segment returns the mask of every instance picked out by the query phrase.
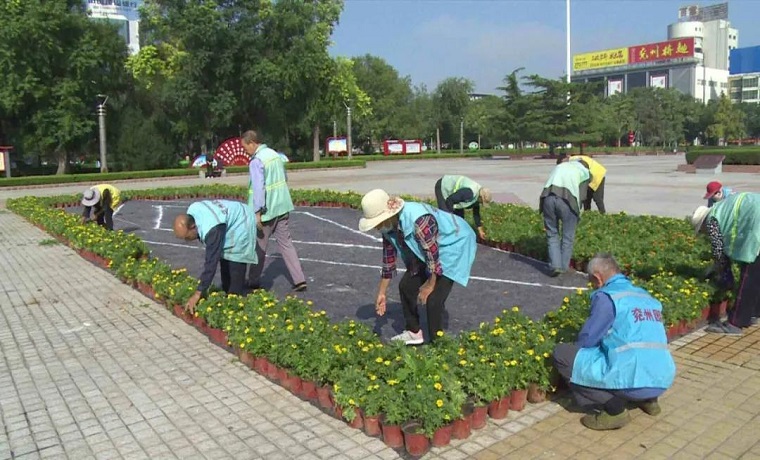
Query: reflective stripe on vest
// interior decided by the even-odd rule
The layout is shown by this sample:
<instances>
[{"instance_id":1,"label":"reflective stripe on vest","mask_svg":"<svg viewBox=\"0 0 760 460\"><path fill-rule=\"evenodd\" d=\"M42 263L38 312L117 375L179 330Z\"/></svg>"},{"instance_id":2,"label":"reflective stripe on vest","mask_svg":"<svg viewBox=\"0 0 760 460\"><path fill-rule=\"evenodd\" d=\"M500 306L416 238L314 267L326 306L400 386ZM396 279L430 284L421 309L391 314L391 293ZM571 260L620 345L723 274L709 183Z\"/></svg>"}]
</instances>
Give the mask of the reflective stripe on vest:
<instances>
[{"instance_id":1,"label":"reflective stripe on vest","mask_svg":"<svg viewBox=\"0 0 760 460\"><path fill-rule=\"evenodd\" d=\"M668 349L668 345L666 344L654 342L632 342L613 349L617 353L633 349Z\"/></svg>"}]
</instances>

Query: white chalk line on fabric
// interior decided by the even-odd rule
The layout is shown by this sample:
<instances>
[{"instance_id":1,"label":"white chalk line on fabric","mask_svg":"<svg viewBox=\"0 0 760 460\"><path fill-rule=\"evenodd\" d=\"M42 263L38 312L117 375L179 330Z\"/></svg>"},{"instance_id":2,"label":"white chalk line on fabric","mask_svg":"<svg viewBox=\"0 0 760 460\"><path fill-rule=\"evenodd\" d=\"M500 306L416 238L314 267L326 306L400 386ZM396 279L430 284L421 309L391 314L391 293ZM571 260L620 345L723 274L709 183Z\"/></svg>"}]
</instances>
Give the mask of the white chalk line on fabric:
<instances>
[{"instance_id":1,"label":"white chalk line on fabric","mask_svg":"<svg viewBox=\"0 0 760 460\"><path fill-rule=\"evenodd\" d=\"M477 276L470 276L471 280L509 284L538 287L545 287L563 290L587 290L587 287L562 286L532 282L528 282ZM365 268L381 270L381 266L348 262L344 262L298 257L301 261L348 267ZM145 240L145 243L152 244L195 249L202 249L204 247L181 244L150 241ZM267 257L281 258L281 256L275 255L267 255ZM398 268L398 272L405 272L405 269Z\"/></svg>"}]
</instances>

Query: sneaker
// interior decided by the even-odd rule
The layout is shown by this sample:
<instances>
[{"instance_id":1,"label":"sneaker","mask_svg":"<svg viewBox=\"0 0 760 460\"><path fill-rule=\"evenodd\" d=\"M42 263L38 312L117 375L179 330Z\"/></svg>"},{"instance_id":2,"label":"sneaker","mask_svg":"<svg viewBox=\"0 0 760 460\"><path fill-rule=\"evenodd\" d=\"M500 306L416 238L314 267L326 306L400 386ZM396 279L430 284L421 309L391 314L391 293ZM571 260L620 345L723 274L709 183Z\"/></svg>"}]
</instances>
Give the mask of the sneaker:
<instances>
[{"instance_id":1,"label":"sneaker","mask_svg":"<svg viewBox=\"0 0 760 460\"><path fill-rule=\"evenodd\" d=\"M637 403L638 408L639 408L645 413L651 416L658 416L661 412L661 408L658 403L657 399L652 399L654 400L641 401Z\"/></svg>"},{"instance_id":2,"label":"sneaker","mask_svg":"<svg viewBox=\"0 0 760 460\"><path fill-rule=\"evenodd\" d=\"M299 292L306 291L307 289L307 284L304 280L304 282L299 283L293 287L293 291L295 292Z\"/></svg>"},{"instance_id":3,"label":"sneaker","mask_svg":"<svg viewBox=\"0 0 760 460\"><path fill-rule=\"evenodd\" d=\"M705 330L706 332L727 334L728 335L742 335L742 329L738 327L733 325L727 321L722 322L716 322L708 326Z\"/></svg>"},{"instance_id":4,"label":"sneaker","mask_svg":"<svg viewBox=\"0 0 760 460\"><path fill-rule=\"evenodd\" d=\"M553 269L550 274L551 277L557 277L563 275L565 272L565 270L559 269Z\"/></svg>"},{"instance_id":5,"label":"sneaker","mask_svg":"<svg viewBox=\"0 0 760 460\"><path fill-rule=\"evenodd\" d=\"M586 415L581 418L581 423L588 428L594 430L601 431L618 429L628 424L631 420L629 410L624 410L621 414L615 415L610 415L604 411Z\"/></svg>"},{"instance_id":6,"label":"sneaker","mask_svg":"<svg viewBox=\"0 0 760 460\"><path fill-rule=\"evenodd\" d=\"M407 330L391 338L392 341L404 341L406 345L421 345L424 341L424 337L422 332L420 329L417 333Z\"/></svg>"}]
</instances>

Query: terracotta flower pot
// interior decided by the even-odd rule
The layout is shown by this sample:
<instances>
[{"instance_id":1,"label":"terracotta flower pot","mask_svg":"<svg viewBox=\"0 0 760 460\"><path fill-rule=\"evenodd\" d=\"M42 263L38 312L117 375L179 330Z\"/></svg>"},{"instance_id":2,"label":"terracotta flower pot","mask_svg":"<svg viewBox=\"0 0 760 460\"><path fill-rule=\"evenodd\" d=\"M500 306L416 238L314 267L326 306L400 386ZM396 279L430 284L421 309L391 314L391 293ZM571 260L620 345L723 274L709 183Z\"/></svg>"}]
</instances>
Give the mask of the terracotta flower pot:
<instances>
[{"instance_id":1,"label":"terracotta flower pot","mask_svg":"<svg viewBox=\"0 0 760 460\"><path fill-rule=\"evenodd\" d=\"M253 369L255 364L255 357L251 354L245 351L240 350L240 355L239 355L241 363L245 365L247 367Z\"/></svg>"},{"instance_id":2,"label":"terracotta flower pot","mask_svg":"<svg viewBox=\"0 0 760 460\"><path fill-rule=\"evenodd\" d=\"M400 425L393 425L385 424L382 417L380 423L383 440L388 447L395 448L399 448L404 446L404 437Z\"/></svg>"},{"instance_id":3,"label":"terracotta flower pot","mask_svg":"<svg viewBox=\"0 0 760 460\"><path fill-rule=\"evenodd\" d=\"M254 370L258 373L262 375L266 375L266 369L268 365L268 360L264 357L255 357L254 360Z\"/></svg>"},{"instance_id":4,"label":"terracotta flower pot","mask_svg":"<svg viewBox=\"0 0 760 460\"><path fill-rule=\"evenodd\" d=\"M271 362L267 361L265 376L269 379L273 381L277 381L278 379L279 372L279 368Z\"/></svg>"},{"instance_id":5,"label":"terracotta flower pot","mask_svg":"<svg viewBox=\"0 0 760 460\"><path fill-rule=\"evenodd\" d=\"M316 383L312 381L308 380L303 380L301 388L301 396L305 399L311 401L315 401L318 397Z\"/></svg>"},{"instance_id":6,"label":"terracotta flower pot","mask_svg":"<svg viewBox=\"0 0 760 460\"><path fill-rule=\"evenodd\" d=\"M488 409L488 405L476 405L473 410L471 421L471 429L476 430L481 429L486 426L487 421Z\"/></svg>"},{"instance_id":7,"label":"terracotta flower pot","mask_svg":"<svg viewBox=\"0 0 760 460\"><path fill-rule=\"evenodd\" d=\"M275 376L276 374L276 380L277 380L282 383L287 379L287 373L286 369L276 366L276 371Z\"/></svg>"},{"instance_id":8,"label":"terracotta flower pot","mask_svg":"<svg viewBox=\"0 0 760 460\"><path fill-rule=\"evenodd\" d=\"M527 389L521 389L519 390L512 390L510 396L510 409L518 411L522 411L526 405L527 399Z\"/></svg>"},{"instance_id":9,"label":"terracotta flower pot","mask_svg":"<svg viewBox=\"0 0 760 460\"><path fill-rule=\"evenodd\" d=\"M364 425L362 411L358 408L354 408L355 417L352 421L348 422L348 424L351 428L358 429L362 429Z\"/></svg>"},{"instance_id":10,"label":"terracotta flower pot","mask_svg":"<svg viewBox=\"0 0 760 460\"><path fill-rule=\"evenodd\" d=\"M421 423L414 421L405 423L402 428L406 450L411 456L423 456L430 448L430 441L427 436L418 432L421 428Z\"/></svg>"},{"instance_id":11,"label":"terracotta flower pot","mask_svg":"<svg viewBox=\"0 0 760 460\"><path fill-rule=\"evenodd\" d=\"M286 388L288 388L293 394L297 395L301 392L302 384L302 379L298 376L294 374L287 373L287 384Z\"/></svg>"},{"instance_id":12,"label":"terracotta flower pot","mask_svg":"<svg viewBox=\"0 0 760 460\"><path fill-rule=\"evenodd\" d=\"M705 307L701 312L701 320L703 320L703 321L708 319L710 315L710 311L711 311L710 307Z\"/></svg>"},{"instance_id":13,"label":"terracotta flower pot","mask_svg":"<svg viewBox=\"0 0 760 460\"><path fill-rule=\"evenodd\" d=\"M508 414L510 405L510 394L508 394L503 397L499 399L492 401L488 406L488 413L490 417L497 420L506 418Z\"/></svg>"},{"instance_id":14,"label":"terracotta flower pot","mask_svg":"<svg viewBox=\"0 0 760 460\"><path fill-rule=\"evenodd\" d=\"M435 431L431 441L432 446L437 447L443 447L449 445L452 437L453 429L453 424L450 423L439 428Z\"/></svg>"},{"instance_id":15,"label":"terracotta flower pot","mask_svg":"<svg viewBox=\"0 0 760 460\"><path fill-rule=\"evenodd\" d=\"M331 409L333 406L333 400L331 395L331 391L329 386L318 386L317 389L318 404L324 409Z\"/></svg>"},{"instance_id":16,"label":"terracotta flower pot","mask_svg":"<svg viewBox=\"0 0 760 460\"><path fill-rule=\"evenodd\" d=\"M470 436L471 432L471 418L473 411L474 407L470 402L462 406L462 413L463 417L454 421L452 425L452 437L455 439L465 439Z\"/></svg>"},{"instance_id":17,"label":"terracotta flower pot","mask_svg":"<svg viewBox=\"0 0 760 460\"><path fill-rule=\"evenodd\" d=\"M193 324L198 330L203 331L206 327L206 325L205 321L202 317L198 316L193 316Z\"/></svg>"},{"instance_id":18,"label":"terracotta flower pot","mask_svg":"<svg viewBox=\"0 0 760 460\"><path fill-rule=\"evenodd\" d=\"M546 391L542 389L535 383L530 383L527 396L528 402L535 404L544 402L546 399Z\"/></svg>"},{"instance_id":19,"label":"terracotta flower pot","mask_svg":"<svg viewBox=\"0 0 760 460\"><path fill-rule=\"evenodd\" d=\"M380 426L380 415L370 416L364 415L363 419L364 423L364 432L369 436L379 436L382 432Z\"/></svg>"}]
</instances>

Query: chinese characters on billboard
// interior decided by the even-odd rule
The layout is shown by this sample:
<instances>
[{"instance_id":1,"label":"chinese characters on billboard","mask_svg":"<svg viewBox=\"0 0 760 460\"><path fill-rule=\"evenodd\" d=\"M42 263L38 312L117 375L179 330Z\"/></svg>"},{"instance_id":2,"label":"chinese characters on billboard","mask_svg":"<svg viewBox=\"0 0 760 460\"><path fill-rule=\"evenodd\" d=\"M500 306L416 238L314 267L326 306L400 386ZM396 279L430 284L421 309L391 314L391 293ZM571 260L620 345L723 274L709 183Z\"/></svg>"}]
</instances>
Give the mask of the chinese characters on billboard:
<instances>
[{"instance_id":1,"label":"chinese characters on billboard","mask_svg":"<svg viewBox=\"0 0 760 460\"><path fill-rule=\"evenodd\" d=\"M634 46L629 48L630 63L634 64L692 57L694 56L694 38L685 38L656 43Z\"/></svg>"},{"instance_id":2,"label":"chinese characters on billboard","mask_svg":"<svg viewBox=\"0 0 760 460\"><path fill-rule=\"evenodd\" d=\"M574 55L573 60L573 71L581 71L633 64L638 64L664 61L682 58L690 58L694 56L694 38L684 38L660 42L634 46L626 48L621 48Z\"/></svg>"}]
</instances>

